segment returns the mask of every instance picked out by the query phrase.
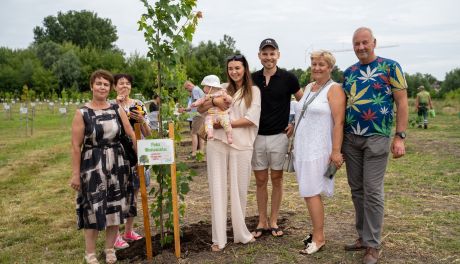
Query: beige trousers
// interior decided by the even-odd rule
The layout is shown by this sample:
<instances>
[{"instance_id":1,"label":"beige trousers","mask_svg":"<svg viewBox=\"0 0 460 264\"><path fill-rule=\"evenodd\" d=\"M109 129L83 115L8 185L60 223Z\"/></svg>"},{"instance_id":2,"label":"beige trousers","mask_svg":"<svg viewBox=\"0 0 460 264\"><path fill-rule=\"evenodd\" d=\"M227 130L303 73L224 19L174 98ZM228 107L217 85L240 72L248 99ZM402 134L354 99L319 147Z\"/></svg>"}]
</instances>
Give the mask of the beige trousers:
<instances>
[{"instance_id":1,"label":"beige trousers","mask_svg":"<svg viewBox=\"0 0 460 264\"><path fill-rule=\"evenodd\" d=\"M227 225L227 205L228 201L227 184L230 184L231 221L233 229L234 243L247 243L254 237L249 231L245 223L245 219L247 198L247 193L251 172L251 164L252 150L237 150L218 140L212 140L207 143L206 155L207 153L207 167L208 179L211 201L212 229L212 242L220 248L224 248L227 242L227 237L226 233Z\"/></svg>"}]
</instances>

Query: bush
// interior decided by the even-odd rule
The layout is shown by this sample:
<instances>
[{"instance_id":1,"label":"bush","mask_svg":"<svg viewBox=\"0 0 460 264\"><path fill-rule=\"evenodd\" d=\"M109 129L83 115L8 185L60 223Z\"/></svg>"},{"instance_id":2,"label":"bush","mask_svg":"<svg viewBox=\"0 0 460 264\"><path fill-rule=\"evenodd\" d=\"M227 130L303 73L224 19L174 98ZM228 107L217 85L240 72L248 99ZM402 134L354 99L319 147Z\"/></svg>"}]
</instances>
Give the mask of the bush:
<instances>
[{"instance_id":1,"label":"bush","mask_svg":"<svg viewBox=\"0 0 460 264\"><path fill-rule=\"evenodd\" d=\"M460 88L455 89L457 90L453 90L445 94L445 98L448 100L453 100L459 102L460 102Z\"/></svg>"}]
</instances>

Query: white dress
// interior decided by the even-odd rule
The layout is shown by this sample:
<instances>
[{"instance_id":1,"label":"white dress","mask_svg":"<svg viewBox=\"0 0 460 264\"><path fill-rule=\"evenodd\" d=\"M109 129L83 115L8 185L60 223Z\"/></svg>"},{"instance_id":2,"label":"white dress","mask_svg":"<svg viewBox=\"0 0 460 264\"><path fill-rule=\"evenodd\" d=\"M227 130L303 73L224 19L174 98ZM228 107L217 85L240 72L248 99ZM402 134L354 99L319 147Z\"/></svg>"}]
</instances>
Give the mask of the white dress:
<instances>
[{"instance_id":1,"label":"white dress","mask_svg":"<svg viewBox=\"0 0 460 264\"><path fill-rule=\"evenodd\" d=\"M311 84L307 87L302 98L295 107L295 122L299 126L296 131L294 142L294 166L299 187L299 192L301 197L311 197L322 193L328 196L332 196L334 189L334 181L323 176L327 168L332 150L332 139L333 121L331 111L327 97L328 92L330 88L336 82L330 82L312 102L308 107L304 115L303 119L299 122L300 115L305 101L311 99L316 92L309 92Z\"/></svg>"}]
</instances>

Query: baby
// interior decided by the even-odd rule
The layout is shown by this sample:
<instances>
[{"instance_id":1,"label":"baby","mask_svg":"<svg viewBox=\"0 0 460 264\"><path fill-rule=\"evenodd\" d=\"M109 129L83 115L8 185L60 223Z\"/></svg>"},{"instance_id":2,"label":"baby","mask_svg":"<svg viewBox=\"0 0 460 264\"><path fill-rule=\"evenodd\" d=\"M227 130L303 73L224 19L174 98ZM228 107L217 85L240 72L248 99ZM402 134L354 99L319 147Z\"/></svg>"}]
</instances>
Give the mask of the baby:
<instances>
[{"instance_id":1,"label":"baby","mask_svg":"<svg viewBox=\"0 0 460 264\"><path fill-rule=\"evenodd\" d=\"M215 106L208 109L207 114L205 118L205 131L206 131L208 140L213 140L213 127L214 123L219 123L224 129L226 133L227 137L228 144L232 144L232 128L230 122L229 113L228 115L229 110L222 110ZM226 93L226 90L221 86L219 78L215 75L207 75L200 84L204 86L203 90L207 93L205 97L199 99L192 104L193 107L197 107L203 104L206 100L218 98L222 97L227 102L232 102L232 97Z\"/></svg>"}]
</instances>

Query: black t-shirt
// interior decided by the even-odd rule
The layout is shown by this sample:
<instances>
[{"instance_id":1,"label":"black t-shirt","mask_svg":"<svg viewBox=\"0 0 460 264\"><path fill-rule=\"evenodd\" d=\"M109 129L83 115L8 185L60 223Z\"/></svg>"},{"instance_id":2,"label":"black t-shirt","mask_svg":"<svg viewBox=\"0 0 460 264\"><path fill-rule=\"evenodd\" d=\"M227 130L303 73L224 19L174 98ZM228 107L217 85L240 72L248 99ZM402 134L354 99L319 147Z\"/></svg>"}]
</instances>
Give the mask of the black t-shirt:
<instances>
[{"instance_id":1,"label":"black t-shirt","mask_svg":"<svg viewBox=\"0 0 460 264\"><path fill-rule=\"evenodd\" d=\"M149 108L149 112L158 111L158 109L157 105L153 102L151 104L150 102Z\"/></svg>"},{"instance_id":2,"label":"black t-shirt","mask_svg":"<svg viewBox=\"0 0 460 264\"><path fill-rule=\"evenodd\" d=\"M299 81L295 75L278 67L276 72L270 79L268 85L265 84L265 78L263 74L263 69L255 72L252 74L252 78L255 84L260 88L261 94L261 111L259 128L258 133L260 135L273 135L282 133L288 124L289 118L291 96L297 92L300 88Z\"/></svg>"}]
</instances>

